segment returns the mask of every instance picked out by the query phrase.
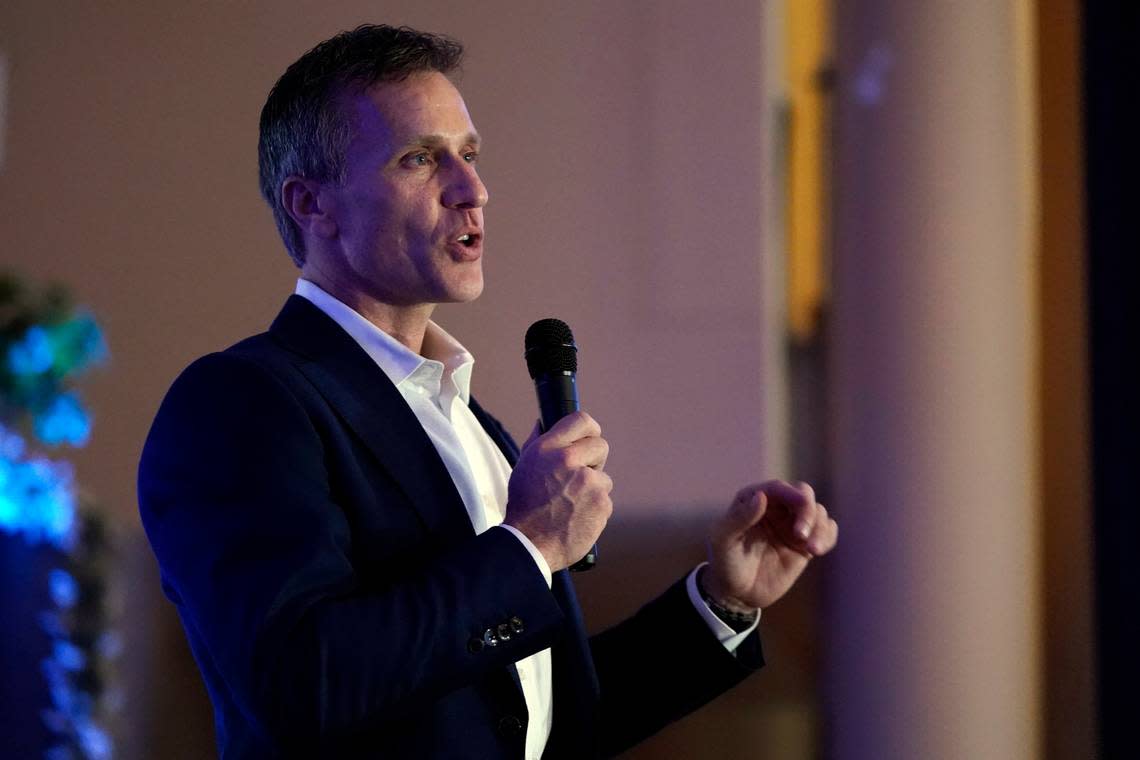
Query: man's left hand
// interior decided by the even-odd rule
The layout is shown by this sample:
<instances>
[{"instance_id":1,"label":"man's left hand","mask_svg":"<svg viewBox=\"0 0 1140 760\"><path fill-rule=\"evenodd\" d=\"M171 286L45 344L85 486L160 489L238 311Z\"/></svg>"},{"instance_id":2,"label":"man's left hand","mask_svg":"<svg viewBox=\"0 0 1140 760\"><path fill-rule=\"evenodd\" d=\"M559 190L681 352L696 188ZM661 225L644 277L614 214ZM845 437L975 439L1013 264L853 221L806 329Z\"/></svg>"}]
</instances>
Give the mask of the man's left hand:
<instances>
[{"instance_id":1,"label":"man's left hand","mask_svg":"<svg viewBox=\"0 0 1140 760\"><path fill-rule=\"evenodd\" d=\"M838 525L829 516L824 506L816 502L813 489L805 483L790 483L775 480L742 488L724 516L714 524L708 542L708 564L700 580L705 592L728 609L746 610L767 607L781 597L794 583L806 567L810 559L828 553L837 543Z\"/></svg>"}]
</instances>

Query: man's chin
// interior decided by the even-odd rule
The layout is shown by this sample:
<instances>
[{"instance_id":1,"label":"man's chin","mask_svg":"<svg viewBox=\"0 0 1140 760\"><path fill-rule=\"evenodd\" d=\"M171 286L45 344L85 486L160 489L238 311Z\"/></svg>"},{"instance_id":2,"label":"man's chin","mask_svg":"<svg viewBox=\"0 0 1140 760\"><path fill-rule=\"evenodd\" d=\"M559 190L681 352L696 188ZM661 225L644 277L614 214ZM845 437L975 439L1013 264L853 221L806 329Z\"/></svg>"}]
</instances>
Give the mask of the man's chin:
<instances>
[{"instance_id":1,"label":"man's chin","mask_svg":"<svg viewBox=\"0 0 1140 760\"><path fill-rule=\"evenodd\" d=\"M453 288L449 294L448 302L455 303L467 303L472 302L478 298L483 292L484 284L481 277L478 282L465 283L459 287Z\"/></svg>"}]
</instances>

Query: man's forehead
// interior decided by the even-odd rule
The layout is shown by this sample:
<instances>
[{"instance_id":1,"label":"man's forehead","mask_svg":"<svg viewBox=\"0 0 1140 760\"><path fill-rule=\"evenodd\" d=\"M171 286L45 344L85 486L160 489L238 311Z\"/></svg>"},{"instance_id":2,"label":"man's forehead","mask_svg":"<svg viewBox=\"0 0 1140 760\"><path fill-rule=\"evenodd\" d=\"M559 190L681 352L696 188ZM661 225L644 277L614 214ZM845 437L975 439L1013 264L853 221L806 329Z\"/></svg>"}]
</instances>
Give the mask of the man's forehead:
<instances>
[{"instance_id":1,"label":"man's forehead","mask_svg":"<svg viewBox=\"0 0 1140 760\"><path fill-rule=\"evenodd\" d=\"M479 141L461 94L451 81L438 72L424 72L399 81L377 83L351 98L351 108L357 128L382 131L386 137L397 141L418 138L433 138L440 141L462 137Z\"/></svg>"}]
</instances>

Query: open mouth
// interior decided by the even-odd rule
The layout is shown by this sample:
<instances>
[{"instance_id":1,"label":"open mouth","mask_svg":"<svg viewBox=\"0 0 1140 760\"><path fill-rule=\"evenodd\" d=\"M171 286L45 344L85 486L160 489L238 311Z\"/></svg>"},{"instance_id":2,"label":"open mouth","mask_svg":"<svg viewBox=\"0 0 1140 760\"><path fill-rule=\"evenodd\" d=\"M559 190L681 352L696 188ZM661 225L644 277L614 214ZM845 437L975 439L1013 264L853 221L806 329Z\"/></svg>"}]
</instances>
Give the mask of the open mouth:
<instances>
[{"instance_id":1,"label":"open mouth","mask_svg":"<svg viewBox=\"0 0 1140 760\"><path fill-rule=\"evenodd\" d=\"M478 235L465 234L456 239L462 246L470 248L474 246L478 241Z\"/></svg>"}]
</instances>

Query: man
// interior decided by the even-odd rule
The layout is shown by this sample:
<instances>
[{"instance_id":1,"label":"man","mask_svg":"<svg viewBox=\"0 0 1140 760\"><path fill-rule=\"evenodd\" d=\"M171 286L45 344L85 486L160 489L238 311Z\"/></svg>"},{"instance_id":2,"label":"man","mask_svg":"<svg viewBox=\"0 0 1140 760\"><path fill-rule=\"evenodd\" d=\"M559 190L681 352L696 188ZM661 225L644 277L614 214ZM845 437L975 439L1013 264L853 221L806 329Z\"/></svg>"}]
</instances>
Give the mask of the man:
<instances>
[{"instance_id":1,"label":"man","mask_svg":"<svg viewBox=\"0 0 1140 760\"><path fill-rule=\"evenodd\" d=\"M177 606L214 703L220 753L227 758L310 757L506 758L595 757L619 752L712 698L762 664L756 628L759 611L785 593L809 561L834 546L837 528L807 486L775 481L745 488L711 533L709 561L616 628L587 640L567 569L596 541L611 513L608 447L597 423L585 413L572 414L519 448L469 394L471 356L430 318L436 303L471 301L482 292L483 209L489 198L476 170L480 141L460 94L446 75L458 64L462 49L453 41L403 28L367 26L336 36L304 55L278 80L261 114L261 186L301 276L296 291L268 331L193 363L174 384L155 419L140 465L140 509L170 597Z\"/></svg>"}]
</instances>

